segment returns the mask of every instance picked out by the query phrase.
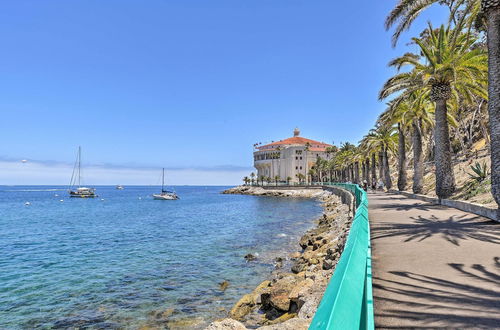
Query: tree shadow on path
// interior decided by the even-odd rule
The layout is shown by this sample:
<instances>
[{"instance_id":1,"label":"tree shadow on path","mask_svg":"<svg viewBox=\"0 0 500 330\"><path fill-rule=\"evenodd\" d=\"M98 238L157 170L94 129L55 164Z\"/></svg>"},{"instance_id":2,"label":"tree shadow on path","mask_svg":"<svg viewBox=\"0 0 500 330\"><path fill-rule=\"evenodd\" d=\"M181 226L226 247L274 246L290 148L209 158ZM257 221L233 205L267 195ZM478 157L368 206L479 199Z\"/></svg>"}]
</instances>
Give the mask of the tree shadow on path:
<instances>
[{"instance_id":1,"label":"tree shadow on path","mask_svg":"<svg viewBox=\"0 0 500 330\"><path fill-rule=\"evenodd\" d=\"M485 220L485 218L465 214L460 216L452 216L444 220L440 219L433 215L426 217L419 216L415 217L409 217L410 222L399 223L389 222L384 222L372 224L372 240L389 237L401 237L403 242L417 241L420 242L432 237L440 237L453 245L460 246L460 241L470 239L483 241L496 244L500 244L500 225L492 221Z\"/></svg>"},{"instance_id":2,"label":"tree shadow on path","mask_svg":"<svg viewBox=\"0 0 500 330\"><path fill-rule=\"evenodd\" d=\"M410 325L414 327L427 327L442 326L454 328L498 328L500 324L500 258L495 256L493 267L489 268L480 264L476 264L469 266L463 264L449 263L452 272L438 276L431 276L405 271L390 271L384 278L374 277L374 294L376 321L377 328L396 328Z\"/></svg>"}]
</instances>

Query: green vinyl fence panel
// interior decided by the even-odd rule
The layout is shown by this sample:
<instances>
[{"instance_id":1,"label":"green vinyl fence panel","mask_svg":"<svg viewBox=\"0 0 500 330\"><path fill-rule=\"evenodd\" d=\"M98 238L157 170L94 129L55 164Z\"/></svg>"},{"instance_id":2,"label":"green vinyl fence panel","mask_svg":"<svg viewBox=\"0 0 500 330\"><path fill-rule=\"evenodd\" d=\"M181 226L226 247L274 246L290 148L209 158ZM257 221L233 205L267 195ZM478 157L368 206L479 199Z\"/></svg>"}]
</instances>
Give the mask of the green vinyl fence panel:
<instances>
[{"instance_id":1,"label":"green vinyl fence panel","mask_svg":"<svg viewBox=\"0 0 500 330\"><path fill-rule=\"evenodd\" d=\"M370 235L368 216L368 200L366 192L357 185L353 184L333 184L327 184L350 191L355 197L356 210L346 242L344 249L338 262L333 275L325 291L324 295L310 326L309 329L374 329L371 260Z\"/></svg>"}]
</instances>

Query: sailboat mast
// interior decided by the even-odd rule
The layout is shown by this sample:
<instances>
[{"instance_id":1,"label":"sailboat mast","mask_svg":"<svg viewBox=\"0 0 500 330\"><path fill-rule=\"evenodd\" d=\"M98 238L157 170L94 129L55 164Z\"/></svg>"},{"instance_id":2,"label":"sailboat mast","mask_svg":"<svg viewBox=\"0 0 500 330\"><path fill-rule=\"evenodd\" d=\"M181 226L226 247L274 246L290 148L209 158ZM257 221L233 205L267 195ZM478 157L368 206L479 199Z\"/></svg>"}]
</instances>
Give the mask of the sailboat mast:
<instances>
[{"instance_id":1,"label":"sailboat mast","mask_svg":"<svg viewBox=\"0 0 500 330\"><path fill-rule=\"evenodd\" d=\"M162 193L164 190L164 169L163 167L162 174Z\"/></svg>"},{"instance_id":2,"label":"sailboat mast","mask_svg":"<svg viewBox=\"0 0 500 330\"><path fill-rule=\"evenodd\" d=\"M78 187L82 186L81 185L81 146L79 146L78 157Z\"/></svg>"}]
</instances>

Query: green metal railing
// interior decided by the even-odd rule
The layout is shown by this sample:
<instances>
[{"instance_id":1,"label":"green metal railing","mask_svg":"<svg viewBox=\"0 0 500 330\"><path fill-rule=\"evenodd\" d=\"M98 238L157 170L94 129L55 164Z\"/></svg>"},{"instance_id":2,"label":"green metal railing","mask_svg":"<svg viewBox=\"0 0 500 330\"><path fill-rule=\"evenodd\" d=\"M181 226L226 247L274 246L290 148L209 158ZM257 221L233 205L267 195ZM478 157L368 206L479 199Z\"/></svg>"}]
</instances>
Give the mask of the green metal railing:
<instances>
[{"instance_id":1,"label":"green metal railing","mask_svg":"<svg viewBox=\"0 0 500 330\"><path fill-rule=\"evenodd\" d=\"M328 184L351 192L355 197L356 210L343 252L327 287L321 302L313 319L309 329L366 329L370 330L374 328L371 262L370 234L368 216L368 200L366 192L357 185L353 184L344 184L328 183Z\"/></svg>"}]
</instances>

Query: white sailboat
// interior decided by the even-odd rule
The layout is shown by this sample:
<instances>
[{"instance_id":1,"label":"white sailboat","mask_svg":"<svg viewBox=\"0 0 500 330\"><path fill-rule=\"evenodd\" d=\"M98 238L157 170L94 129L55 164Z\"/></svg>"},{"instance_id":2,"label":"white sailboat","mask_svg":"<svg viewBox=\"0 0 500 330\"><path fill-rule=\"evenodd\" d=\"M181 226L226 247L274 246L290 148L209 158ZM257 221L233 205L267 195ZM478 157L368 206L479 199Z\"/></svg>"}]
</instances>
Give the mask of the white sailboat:
<instances>
[{"instance_id":1,"label":"white sailboat","mask_svg":"<svg viewBox=\"0 0 500 330\"><path fill-rule=\"evenodd\" d=\"M97 197L95 192L95 188L81 187L81 148L79 145L77 157L73 171L68 191L70 197L83 198L92 198Z\"/></svg>"},{"instance_id":2,"label":"white sailboat","mask_svg":"<svg viewBox=\"0 0 500 330\"><path fill-rule=\"evenodd\" d=\"M163 167L162 176L162 186L161 193L159 194L153 194L153 198L156 200L175 200L179 199L179 198L176 193L172 191L168 191L164 189L164 169Z\"/></svg>"}]
</instances>

